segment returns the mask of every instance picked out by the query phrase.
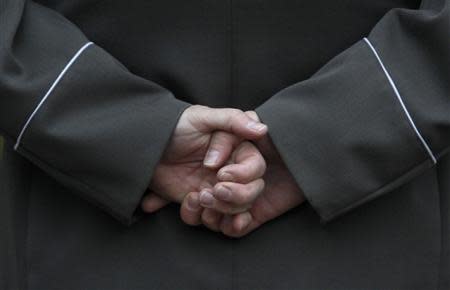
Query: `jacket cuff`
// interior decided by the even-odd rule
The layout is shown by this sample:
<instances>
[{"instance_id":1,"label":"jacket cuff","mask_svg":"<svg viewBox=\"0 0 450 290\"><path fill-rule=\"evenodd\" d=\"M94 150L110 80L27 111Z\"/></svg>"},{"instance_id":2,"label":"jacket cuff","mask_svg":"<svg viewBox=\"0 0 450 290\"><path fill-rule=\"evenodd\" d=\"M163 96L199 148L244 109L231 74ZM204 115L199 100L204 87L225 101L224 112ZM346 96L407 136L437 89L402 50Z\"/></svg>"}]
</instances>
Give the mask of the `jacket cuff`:
<instances>
[{"instance_id":1,"label":"jacket cuff","mask_svg":"<svg viewBox=\"0 0 450 290\"><path fill-rule=\"evenodd\" d=\"M123 223L129 225L139 217L139 204L150 182L154 170L169 140L180 115L190 104L178 100L167 90L151 82L133 75L105 51L94 45L89 45L77 57L61 77L43 103L30 115L16 143L16 150L25 156L63 184L74 190L81 196L108 212Z\"/></svg>"},{"instance_id":2,"label":"jacket cuff","mask_svg":"<svg viewBox=\"0 0 450 290\"><path fill-rule=\"evenodd\" d=\"M256 110L261 120L269 126L270 135L289 169L304 192L306 198L325 223L336 217L389 191L417 174L434 163L405 113L404 109L367 41L361 40L332 60L309 79L282 90Z\"/></svg>"}]
</instances>

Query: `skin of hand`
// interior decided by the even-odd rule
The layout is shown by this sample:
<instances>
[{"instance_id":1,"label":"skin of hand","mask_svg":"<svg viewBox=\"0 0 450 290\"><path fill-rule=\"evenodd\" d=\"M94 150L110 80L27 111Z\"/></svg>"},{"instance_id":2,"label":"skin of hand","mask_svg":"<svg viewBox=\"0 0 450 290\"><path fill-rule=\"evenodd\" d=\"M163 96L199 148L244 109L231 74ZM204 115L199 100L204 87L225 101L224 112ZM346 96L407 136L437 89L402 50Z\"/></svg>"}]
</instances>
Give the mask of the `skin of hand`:
<instances>
[{"instance_id":1,"label":"skin of hand","mask_svg":"<svg viewBox=\"0 0 450 290\"><path fill-rule=\"evenodd\" d=\"M180 215L184 222L190 225L196 225L203 224L210 229L214 231L220 231L226 235L235 238L244 236L259 227L263 224L279 216L304 202L304 196L269 137L265 136L255 143L266 159L268 166L264 177L266 184L264 191L254 202L251 208L246 212L233 215L229 214L223 214L212 208L206 208L200 204L200 192L192 192L185 196L180 211ZM226 132L215 132L210 144L211 147L219 147L221 146L230 147L222 144L234 144L242 141L240 138ZM154 205L151 212L160 209L169 202L156 194L151 194L147 197L153 201ZM227 171L225 166L217 174L219 180L239 180L240 175L235 173L232 177L222 174ZM213 190L209 190L215 197L218 202L221 198L220 190L216 186ZM260 120L255 112L246 112L249 116L256 120ZM223 153L222 161L229 156Z\"/></svg>"},{"instance_id":2,"label":"skin of hand","mask_svg":"<svg viewBox=\"0 0 450 290\"><path fill-rule=\"evenodd\" d=\"M261 194L257 196L252 205L252 207L245 212L233 215L220 213L213 208L207 207L203 204L198 204L200 193L196 192L189 193L184 199L180 210L180 214L184 222L190 225L196 225L203 224L210 229L214 231L219 231L228 236L237 238L245 235L256 229L265 223L283 214L289 210L299 205L305 201L304 195L292 176L268 135L255 142L258 148L266 160L267 164L267 171L263 177L265 181L265 188ZM211 193L218 202L233 199L233 193L227 196L222 194L221 186L230 182L235 182L239 181L240 176L231 173L227 175L234 165L227 165L220 169L217 176L221 182L217 183ZM211 141L212 146L217 142L233 142L229 140L237 137L225 132L216 132ZM254 119L259 120L255 112L248 112L246 113Z\"/></svg>"},{"instance_id":3,"label":"skin of hand","mask_svg":"<svg viewBox=\"0 0 450 290\"><path fill-rule=\"evenodd\" d=\"M170 141L159 163L155 169L149 189L150 193L144 197L140 205L144 212L154 212L172 201L181 203L189 192L198 192L205 188L212 188L218 181L217 168L225 163L230 155L234 150L233 159L238 170L245 170L249 176L244 184L237 184L228 182L231 186L234 194L239 195L245 194L250 197L255 197L264 189L264 182L261 178L264 173L266 166L263 157L251 142L242 142L243 139L254 140L261 138L267 133L267 126L251 118L242 111L235 109L215 109L199 105L195 105L186 109L181 116L173 133ZM224 213L234 214L245 211L249 208L249 204L235 204L223 201L215 201L216 209ZM210 146L211 140L217 130L229 132L234 138L227 138L226 142L221 142L215 146ZM215 198L211 195L201 197L204 202ZM217 136L215 141L220 141ZM194 200L194 204L199 202ZM185 206L189 207L189 202Z\"/></svg>"}]
</instances>

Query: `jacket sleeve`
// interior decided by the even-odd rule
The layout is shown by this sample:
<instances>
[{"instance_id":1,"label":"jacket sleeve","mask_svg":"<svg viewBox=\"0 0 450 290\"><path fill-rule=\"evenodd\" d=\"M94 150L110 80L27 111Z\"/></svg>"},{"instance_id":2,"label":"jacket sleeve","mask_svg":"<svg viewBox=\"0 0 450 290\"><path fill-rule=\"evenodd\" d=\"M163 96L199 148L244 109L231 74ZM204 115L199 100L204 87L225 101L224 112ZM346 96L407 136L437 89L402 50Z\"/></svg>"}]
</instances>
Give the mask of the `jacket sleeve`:
<instances>
[{"instance_id":1,"label":"jacket sleeve","mask_svg":"<svg viewBox=\"0 0 450 290\"><path fill-rule=\"evenodd\" d=\"M15 142L15 150L45 171L59 182L112 215L125 224L131 224L139 214L139 203L150 181L153 169L157 163L168 141L180 115L188 104L178 100L167 90L149 81L132 74L120 63L105 51L88 40L81 31L61 15L32 1L20 0L0 0L0 131Z\"/></svg>"},{"instance_id":2,"label":"jacket sleeve","mask_svg":"<svg viewBox=\"0 0 450 290\"><path fill-rule=\"evenodd\" d=\"M362 39L330 61L309 79L291 86L279 92L256 110L264 123L268 124L271 137L312 207L318 212L322 221L326 222L407 182L435 164L449 150L450 140L450 21L448 0L432 0L424 2L419 10L395 9L388 12L377 24L366 38Z\"/></svg>"}]
</instances>

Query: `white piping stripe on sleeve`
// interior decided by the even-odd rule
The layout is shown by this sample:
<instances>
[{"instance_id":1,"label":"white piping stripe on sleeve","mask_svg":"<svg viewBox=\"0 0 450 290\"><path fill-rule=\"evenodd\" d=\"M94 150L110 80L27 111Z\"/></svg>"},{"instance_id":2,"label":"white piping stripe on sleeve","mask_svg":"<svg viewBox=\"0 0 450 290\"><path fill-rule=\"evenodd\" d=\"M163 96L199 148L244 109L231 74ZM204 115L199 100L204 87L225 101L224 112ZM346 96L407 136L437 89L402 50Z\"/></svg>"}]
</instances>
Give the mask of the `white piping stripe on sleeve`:
<instances>
[{"instance_id":1,"label":"white piping stripe on sleeve","mask_svg":"<svg viewBox=\"0 0 450 290\"><path fill-rule=\"evenodd\" d=\"M14 149L15 151L19 147L22 138L31 121L41 107L49 96L65 74L72 65L83 52L88 47L93 44L92 42L88 42L78 50L78 51L67 64L58 76L44 96L35 109L29 117L27 121L23 127L17 139Z\"/></svg>"},{"instance_id":2,"label":"white piping stripe on sleeve","mask_svg":"<svg viewBox=\"0 0 450 290\"><path fill-rule=\"evenodd\" d=\"M425 148L434 164L436 164L437 160L432 151L423 137L420 133L409 113L397 88L394 82L389 74L375 49L369 40L365 37L364 40L368 45L374 54L386 76L390 84L394 91L397 98L400 103L402 108L405 113L410 124L418 137Z\"/></svg>"}]
</instances>

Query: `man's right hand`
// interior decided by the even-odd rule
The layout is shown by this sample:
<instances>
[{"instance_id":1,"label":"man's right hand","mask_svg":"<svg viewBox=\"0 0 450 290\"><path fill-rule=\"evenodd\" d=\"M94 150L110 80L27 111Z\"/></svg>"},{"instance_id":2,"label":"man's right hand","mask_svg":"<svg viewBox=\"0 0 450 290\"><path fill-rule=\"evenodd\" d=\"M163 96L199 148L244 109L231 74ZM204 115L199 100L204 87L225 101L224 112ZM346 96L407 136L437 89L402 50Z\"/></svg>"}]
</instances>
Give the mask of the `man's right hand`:
<instances>
[{"instance_id":1,"label":"man's right hand","mask_svg":"<svg viewBox=\"0 0 450 290\"><path fill-rule=\"evenodd\" d=\"M226 235L232 237L241 237L258 228L265 223L276 218L304 202L305 198L302 191L297 184L268 135L266 135L255 142L258 149L267 161L267 170L264 176L265 183L265 187L262 193L258 194L257 198L253 200L251 208L247 211L232 215L219 212L214 208L206 206L192 210L188 205L189 200L198 196L199 192L193 192L188 194L182 204L180 211L181 216L184 222L191 225L203 224L208 228L214 231L220 231ZM216 185L212 193L217 203L223 202L224 198L219 189L223 185L231 181L236 182L240 180L242 176L236 174L235 165L229 165L222 167L219 171L219 181ZM218 143L229 142L236 137L226 132L216 132L213 137L211 143ZM260 121L257 115L253 110L246 113L254 119ZM226 200L241 198L241 197L232 193ZM229 176L220 175L221 171L231 173Z\"/></svg>"},{"instance_id":2,"label":"man's right hand","mask_svg":"<svg viewBox=\"0 0 450 290\"><path fill-rule=\"evenodd\" d=\"M262 138L267 132L267 126L247 116L243 111L236 109L215 109L198 105L194 105L185 110L181 116L170 141L155 171L149 188L154 194L150 194L142 201L142 207L145 212L152 212L161 207L169 201L182 202L185 195L191 192L199 192L207 188L213 188L217 181L217 171L229 158L232 152L236 150L234 158L241 165L241 169L251 177L247 184L236 184L232 189L236 195L256 196L264 189L264 183L262 179L266 166L263 158L255 146L248 142L241 142L245 140L254 140ZM220 142L210 142L214 132L219 130L230 133L239 138L226 138ZM221 204L223 212L235 213L246 210L246 208L233 207L225 202Z\"/></svg>"}]
</instances>

